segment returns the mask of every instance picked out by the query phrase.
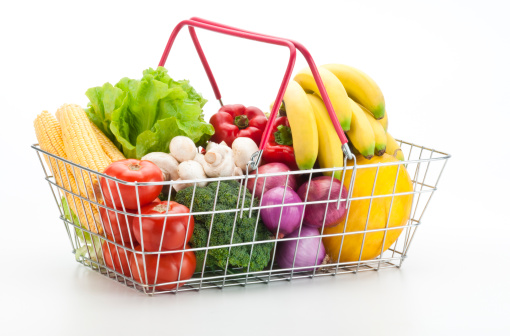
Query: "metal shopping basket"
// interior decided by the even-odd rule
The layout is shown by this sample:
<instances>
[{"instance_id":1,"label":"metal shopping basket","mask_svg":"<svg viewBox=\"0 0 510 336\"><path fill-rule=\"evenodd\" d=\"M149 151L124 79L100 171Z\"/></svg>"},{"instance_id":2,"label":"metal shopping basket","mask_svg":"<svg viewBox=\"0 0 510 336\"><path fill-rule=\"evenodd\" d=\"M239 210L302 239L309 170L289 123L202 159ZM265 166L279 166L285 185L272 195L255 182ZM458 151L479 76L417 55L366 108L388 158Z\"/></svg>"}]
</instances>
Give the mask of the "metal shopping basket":
<instances>
[{"instance_id":1,"label":"metal shopping basket","mask_svg":"<svg viewBox=\"0 0 510 336\"><path fill-rule=\"evenodd\" d=\"M87 267L111 279L149 295L234 286L341 274L400 267L407 255L411 243L441 176L450 155L436 150L404 141L398 141L405 156L405 161L358 165L347 144L347 140L335 115L328 96L312 58L304 46L294 41L246 31L198 18L193 18L179 23L171 34L159 65L164 66L174 40L181 29L186 25L218 101L223 105L220 92L196 34L195 27L228 35L287 47L290 52L289 62L258 151L253 156L249 164L254 172L248 175L187 181L167 181L159 183L130 183L108 176L42 150L37 144L32 146L37 153L58 208L77 261ZM118 224L129 216L142 217L165 217L165 223L173 215L141 215L104 205L104 195L113 190L103 190L97 182L101 179L108 179L118 190L119 186L130 186L134 188L137 196L140 189L148 185L158 184L168 188L171 198L174 185L186 183L193 188L192 201L197 193L198 184L202 182L215 183L214 206L206 211L196 211L190 206L189 220L198 216L210 218L210 226L214 225L214 217L227 214L232 221L232 232L229 244L215 245L210 241L210 233L207 246L163 251L150 252L135 248L130 231L128 236L115 237L122 229L112 230L110 218L107 222L98 213L108 211L114 215ZM282 173L262 174L258 172L258 167L265 144L281 103L295 63L296 49L300 51L310 66L334 126L342 142L345 160L344 167L295 171ZM366 223L360 230L349 230L347 224L340 232L326 233L324 226L318 229L319 235L306 237L256 239L257 225L263 225L260 220L260 210L274 207L281 209L279 223L284 207L303 204L303 213L308 205L324 204L326 212L328 207L339 207L343 201L346 206L346 223L349 219L352 202L366 202L368 213ZM310 181L315 175L332 175L339 171L342 177L341 184L349 186L347 194L321 201L306 201L301 202L262 206L247 190L248 182L261 182L263 191L268 178L276 176L284 177L287 185L292 175L299 175L302 181ZM281 268L274 259L279 244L295 240L297 245L304 239L317 239L321 240L336 238L341 244L336 258L325 258L322 262L310 267L296 267L296 253L291 267ZM389 225L393 207L399 197L412 197L409 219L400 225ZM216 204L221 199L220 186L234 180L238 190L236 207L217 209ZM371 228L368 224L373 205L379 199L387 199L389 208L387 217L379 228ZM356 175L365 169L370 169L375 173L374 183L367 188L372 191L365 195L354 195ZM256 219L252 241L233 242L234 230L247 217ZM250 270L253 252L259 244L270 245L269 263L260 270ZM386 169L392 169L396 172L393 186L388 193L375 193L378 174ZM231 250L244 248L249 256L247 267L228 267ZM174 259L174 281L161 280L162 269L158 268L163 257ZM225 251L227 260L224 268L212 267L206 263L213 250ZM395 188L399 174L404 171L408 172L413 188L406 192L397 192ZM187 276L183 265L190 252L201 256L201 263ZM69 180L70 175L83 187L94 191L76 193L64 187L59 181ZM355 257L345 261L342 256L354 236L359 238ZM365 258L363 253L373 241L374 235L379 235L376 241L378 252L376 256ZM72 209L96 215L86 216L81 222ZM109 236L100 228L109 227L114 236ZM397 238L386 245L391 235ZM66 167L64 176L58 166ZM320 253L317 247L316 259Z\"/></svg>"}]
</instances>

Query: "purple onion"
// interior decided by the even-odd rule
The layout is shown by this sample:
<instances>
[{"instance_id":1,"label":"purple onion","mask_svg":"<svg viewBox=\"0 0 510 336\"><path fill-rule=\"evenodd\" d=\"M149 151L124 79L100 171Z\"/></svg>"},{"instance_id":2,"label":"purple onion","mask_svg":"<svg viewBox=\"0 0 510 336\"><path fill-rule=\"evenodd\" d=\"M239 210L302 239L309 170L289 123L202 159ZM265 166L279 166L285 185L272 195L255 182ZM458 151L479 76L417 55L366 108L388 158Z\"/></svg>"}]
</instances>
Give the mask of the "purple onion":
<instances>
[{"instance_id":1,"label":"purple onion","mask_svg":"<svg viewBox=\"0 0 510 336\"><path fill-rule=\"evenodd\" d=\"M309 202L313 201L332 200L338 200L341 187L342 187L342 191L341 198L346 199L347 193L345 186L341 186L341 181L335 178L332 178L328 176L320 176L312 179L309 184L308 181L299 188L298 193L301 199ZM322 228L323 222L325 227L330 227L338 225L345 219L346 213L346 202L342 201L339 208L337 210L337 202L311 204L307 204L305 209L304 220L306 225L317 228ZM307 200L305 200L308 185L310 185ZM327 209L326 222L324 219L326 212L326 204L328 204Z\"/></svg>"},{"instance_id":2,"label":"purple onion","mask_svg":"<svg viewBox=\"0 0 510 336\"><path fill-rule=\"evenodd\" d=\"M265 225L269 231L276 235L278 232L278 238L281 238L297 229L301 223L303 211L303 204L298 205L282 206L261 209L260 214ZM301 203L302 201L296 192L291 187L278 186L264 193L261 204L261 206L278 205L296 203ZM281 223L278 231L278 225L280 218L281 213ZM285 199L282 198L285 192Z\"/></svg>"},{"instance_id":3,"label":"purple onion","mask_svg":"<svg viewBox=\"0 0 510 336\"><path fill-rule=\"evenodd\" d=\"M311 238L278 242L276 256L275 255L276 261L281 268L303 267L320 265L323 261L326 255L326 251L324 245L319 237L314 238ZM303 226L300 233L300 237L318 236L320 235L318 229L310 227ZM298 229L286 236L286 238L293 238L298 237L299 231L299 227ZM300 269L306 271L310 271L315 268ZM295 255L295 261L293 266L294 257ZM296 244L298 246L296 252Z\"/></svg>"},{"instance_id":4,"label":"purple onion","mask_svg":"<svg viewBox=\"0 0 510 336\"><path fill-rule=\"evenodd\" d=\"M257 198L261 198L264 182L265 181L264 193L278 186L285 186L286 184L293 189L296 190L298 185L297 180L297 175L293 174L289 176L287 183L287 174L283 174L279 176L263 177L257 178L257 184L256 182L255 192L253 191L255 182L255 178L249 178L247 186L250 192L254 193ZM272 163L264 164L258 168L258 174L282 173L292 171L287 165L277 162ZM253 175L257 171L253 171L249 174Z\"/></svg>"}]
</instances>

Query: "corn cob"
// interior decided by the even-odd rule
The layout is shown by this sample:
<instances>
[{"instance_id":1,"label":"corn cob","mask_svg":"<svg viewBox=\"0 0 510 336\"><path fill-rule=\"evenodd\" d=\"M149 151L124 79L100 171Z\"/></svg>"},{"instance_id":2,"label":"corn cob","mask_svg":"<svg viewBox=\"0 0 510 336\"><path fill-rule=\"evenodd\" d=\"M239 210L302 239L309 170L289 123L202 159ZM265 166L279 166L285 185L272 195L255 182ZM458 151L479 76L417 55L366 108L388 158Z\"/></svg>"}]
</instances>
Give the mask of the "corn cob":
<instances>
[{"instance_id":1,"label":"corn cob","mask_svg":"<svg viewBox=\"0 0 510 336\"><path fill-rule=\"evenodd\" d=\"M106 155L112 162L126 159L122 152L116 147L113 143L95 124L91 122L91 126L99 142L101 147Z\"/></svg>"},{"instance_id":2,"label":"corn cob","mask_svg":"<svg viewBox=\"0 0 510 336\"><path fill-rule=\"evenodd\" d=\"M71 104L65 104L57 110L56 115L62 129L62 136L67 157L73 162L102 173L108 165L112 162L102 149L98 139L93 130L90 122L85 112L80 106ZM80 191L84 194L85 190L90 198L98 197L97 190L99 189L97 175L81 170L76 177Z\"/></svg>"},{"instance_id":3,"label":"corn cob","mask_svg":"<svg viewBox=\"0 0 510 336\"><path fill-rule=\"evenodd\" d=\"M35 132L41 149L61 158L66 159L61 127L56 119L48 111L44 111L38 115L34 122ZM95 206L86 201L82 201L79 197L74 196L67 192L63 192L69 206L78 217L82 225L94 232L104 233L102 227L95 223L100 223L99 215ZM61 187L76 194L80 194L74 175L70 166L60 160L44 155L46 161L52 172L57 184Z\"/></svg>"}]
</instances>

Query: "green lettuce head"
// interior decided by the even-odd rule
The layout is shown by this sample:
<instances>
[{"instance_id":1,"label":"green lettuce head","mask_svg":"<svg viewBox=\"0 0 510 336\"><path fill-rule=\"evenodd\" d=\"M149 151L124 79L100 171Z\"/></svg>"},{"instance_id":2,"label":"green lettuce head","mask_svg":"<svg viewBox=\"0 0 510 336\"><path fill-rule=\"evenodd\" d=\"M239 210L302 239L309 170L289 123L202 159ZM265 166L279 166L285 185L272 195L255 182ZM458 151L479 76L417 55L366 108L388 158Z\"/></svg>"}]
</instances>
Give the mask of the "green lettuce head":
<instances>
[{"instance_id":1,"label":"green lettuce head","mask_svg":"<svg viewBox=\"0 0 510 336\"><path fill-rule=\"evenodd\" d=\"M202 145L214 134L214 127L204 121L202 108L207 101L191 86L187 80L175 81L169 76L166 69L160 66L155 70L151 68L144 70L142 80L123 78L114 86L107 82L101 87L87 89L86 94L90 101L86 111L89 118L123 152L126 157L139 159L150 152L169 152L169 144L172 138L179 135L187 136L193 140L197 146Z\"/></svg>"}]
</instances>

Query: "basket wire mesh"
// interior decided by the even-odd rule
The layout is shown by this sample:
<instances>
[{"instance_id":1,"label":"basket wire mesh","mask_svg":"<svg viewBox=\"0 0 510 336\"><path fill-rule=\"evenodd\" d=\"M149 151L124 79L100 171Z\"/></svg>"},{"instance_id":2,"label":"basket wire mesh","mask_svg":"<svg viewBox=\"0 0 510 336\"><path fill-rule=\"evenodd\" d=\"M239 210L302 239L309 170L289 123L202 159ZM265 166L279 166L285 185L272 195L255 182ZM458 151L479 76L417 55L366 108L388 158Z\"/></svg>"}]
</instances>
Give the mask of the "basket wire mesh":
<instances>
[{"instance_id":1,"label":"basket wire mesh","mask_svg":"<svg viewBox=\"0 0 510 336\"><path fill-rule=\"evenodd\" d=\"M148 295L194 291L211 288L222 289L226 287L325 276L401 267L425 212L435 191L450 154L403 141L398 141L405 155L406 161L347 166L336 168L266 174L259 174L257 170L251 175L187 181L167 181L158 183L128 183L100 173L44 151L36 145L31 146L36 150L47 181L51 190L77 262L109 278ZM211 227L215 216L224 213L234 214L230 244L216 245L210 244L211 228L206 247L189 247L168 251L162 250L163 234L157 252L143 251L143 231L140 226L142 249L136 249L132 232L122 233L122 217L128 224L129 216L138 218L140 224L143 217L165 217L163 226L167 225L167 219L173 216L184 216L179 214L141 215L138 195L141 187L157 184L169 189L169 200L176 184L184 184L194 190L187 223L194 216L211 216ZM328 207L339 207L342 201L346 203L346 223L349 219L350 203L362 200L369 200L367 219L364 230L348 231L346 224L342 232L326 234L323 226L319 230L319 238L342 237L337 260L327 259L320 265L301 267L295 266L296 256L295 252L292 268L281 268L275 261L276 247L283 242L317 238L317 236L282 238L278 237L284 207L303 204L303 214L307 206L315 204L325 204L325 213ZM305 201L298 203L284 203L272 205L261 206L247 190L248 181L262 181L262 199L264 196L267 177L283 175L288 185L290 175L299 175L307 182L313 177L324 173L332 175L336 171L342 171L342 186L348 170L352 171L347 197L330 198L322 201ZM120 196L120 185L129 185L135 188L138 201L138 215L125 209L121 196L122 209L105 206L105 193L112 194L109 182L107 190L102 190L100 179L110 180ZM260 210L273 207L281 210L276 236L265 240L256 240L257 225L264 225L260 220ZM196 212L193 208L193 200L200 182L217 182L213 207L208 211ZM385 227L369 230L368 223L373 200L381 197L392 198ZM394 198L412 194L412 206L409 218L403 226L389 226ZM353 197L354 179L359 169L376 168L375 177L371 194L360 197ZM217 202L222 196L219 192L221 183L234 180L239 183L236 208L216 209ZM374 194L378 174L381 168L387 166L398 166L392 193ZM235 225L243 216L256 217L256 223L252 241L233 243ZM258 244L272 244L271 257L268 265L262 270L250 271L253 249ZM177 280L164 282L158 279L161 258L168 258L171 254L179 260ZM351 235L362 235L358 260L341 261L344 239ZM378 257L364 260L362 256L366 243L366 236L378 232L384 233ZM204 259L191 278L181 279L184 257L190 253L204 253ZM228 259L232 248L237 248L245 245L250 249L248 267L229 267ZM212 268L206 264L208 256L213 249L229 249L225 269ZM414 190L398 194L395 190L400 170L407 170ZM393 230L402 230L399 236L390 247L384 250L387 234ZM61 182L76 179L79 192L65 188ZM154 278L148 277L147 267L155 267ZM77 212L96 215L77 216ZM317 262L319 254L319 246L316 255ZM101 212L109 214L102 217Z\"/></svg>"}]
</instances>

